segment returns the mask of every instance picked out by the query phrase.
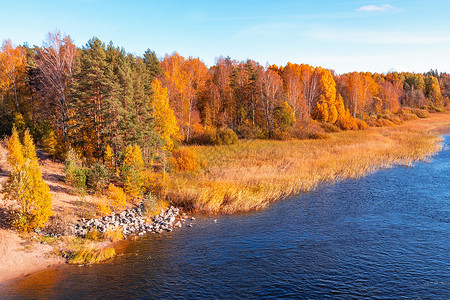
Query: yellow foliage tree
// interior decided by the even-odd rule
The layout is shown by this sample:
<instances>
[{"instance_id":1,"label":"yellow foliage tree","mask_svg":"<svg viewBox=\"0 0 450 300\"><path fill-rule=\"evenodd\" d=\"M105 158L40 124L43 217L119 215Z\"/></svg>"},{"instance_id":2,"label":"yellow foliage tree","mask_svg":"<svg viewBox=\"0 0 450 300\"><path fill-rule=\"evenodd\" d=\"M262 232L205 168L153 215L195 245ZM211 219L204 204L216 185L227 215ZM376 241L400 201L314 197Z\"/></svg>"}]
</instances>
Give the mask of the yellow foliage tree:
<instances>
[{"instance_id":1,"label":"yellow foliage tree","mask_svg":"<svg viewBox=\"0 0 450 300\"><path fill-rule=\"evenodd\" d=\"M12 135L8 141L8 162L11 167L11 172L5 185L3 186L4 200L14 202L15 204L10 211L11 215L11 224L21 230L27 232L42 227L53 213L51 206L52 204L52 197L48 185L44 182L35 151L33 142L28 130L24 134L24 145L20 143L18 134L15 128Z\"/></svg>"},{"instance_id":2,"label":"yellow foliage tree","mask_svg":"<svg viewBox=\"0 0 450 300\"><path fill-rule=\"evenodd\" d=\"M112 148L108 145L107 145L105 150L104 157L105 164L109 171L114 171L114 154Z\"/></svg>"},{"instance_id":3,"label":"yellow foliage tree","mask_svg":"<svg viewBox=\"0 0 450 300\"><path fill-rule=\"evenodd\" d=\"M332 75L329 70L319 67L315 70L320 74L320 79L319 83L320 89L320 95L313 113L313 118L320 121L334 123L336 122L338 115L338 111L336 105L336 95L337 93L336 88L336 84Z\"/></svg>"},{"instance_id":4,"label":"yellow foliage tree","mask_svg":"<svg viewBox=\"0 0 450 300\"><path fill-rule=\"evenodd\" d=\"M179 140L179 129L176 118L173 111L169 105L169 101L167 89L162 87L161 82L156 78L152 83L152 88L153 94L150 98L150 103L154 110L155 120L155 129L158 133L160 137L165 143L164 149L170 152L173 148L174 144L174 140Z\"/></svg>"},{"instance_id":5,"label":"yellow foliage tree","mask_svg":"<svg viewBox=\"0 0 450 300\"><path fill-rule=\"evenodd\" d=\"M144 178L143 179L144 164L140 147L136 145L129 145L125 150L124 160L122 166L121 170L121 174L124 184L124 189L126 194L131 198L138 197L142 195L142 189Z\"/></svg>"},{"instance_id":6,"label":"yellow foliage tree","mask_svg":"<svg viewBox=\"0 0 450 300\"><path fill-rule=\"evenodd\" d=\"M45 151L49 154L53 156L57 154L58 144L56 135L54 131L52 130L44 137L43 142Z\"/></svg>"},{"instance_id":7,"label":"yellow foliage tree","mask_svg":"<svg viewBox=\"0 0 450 300\"><path fill-rule=\"evenodd\" d=\"M20 138L23 138L24 133L26 129L26 124L24 119L22 115L23 114L17 114L14 118L14 125L17 130L19 134Z\"/></svg>"}]
</instances>

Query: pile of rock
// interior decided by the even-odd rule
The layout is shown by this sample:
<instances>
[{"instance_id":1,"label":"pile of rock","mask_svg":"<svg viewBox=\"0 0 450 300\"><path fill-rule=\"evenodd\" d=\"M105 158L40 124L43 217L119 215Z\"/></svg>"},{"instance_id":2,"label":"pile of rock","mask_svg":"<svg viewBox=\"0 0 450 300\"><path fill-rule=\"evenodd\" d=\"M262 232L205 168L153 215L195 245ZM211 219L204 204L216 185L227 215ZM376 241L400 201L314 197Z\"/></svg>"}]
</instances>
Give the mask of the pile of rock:
<instances>
[{"instance_id":1,"label":"pile of rock","mask_svg":"<svg viewBox=\"0 0 450 300\"><path fill-rule=\"evenodd\" d=\"M112 213L108 216L101 218L96 218L88 220L83 219L76 224L74 228L74 235L84 237L87 233L95 228L101 233L105 232L107 230L115 230L119 227L121 227L124 236L135 235L142 235L146 233L160 233L164 231L172 231L173 227L182 227L182 222L188 217L184 214L180 217L180 209L172 206L168 209L164 211L162 209L160 214L152 218L152 220L147 222L144 206L142 204L133 209L128 209L120 213Z\"/></svg>"}]
</instances>

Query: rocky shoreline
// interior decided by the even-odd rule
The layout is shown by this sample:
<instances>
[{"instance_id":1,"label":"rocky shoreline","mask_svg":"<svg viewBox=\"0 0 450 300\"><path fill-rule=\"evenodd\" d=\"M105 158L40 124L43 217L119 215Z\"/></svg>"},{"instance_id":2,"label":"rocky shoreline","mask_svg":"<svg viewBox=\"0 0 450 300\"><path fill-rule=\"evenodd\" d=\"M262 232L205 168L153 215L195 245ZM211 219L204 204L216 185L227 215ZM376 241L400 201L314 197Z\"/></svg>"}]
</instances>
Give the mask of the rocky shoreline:
<instances>
[{"instance_id":1,"label":"rocky shoreline","mask_svg":"<svg viewBox=\"0 0 450 300\"><path fill-rule=\"evenodd\" d=\"M145 209L143 204L141 204L133 209L127 209L120 213L111 213L110 215L100 218L94 218L89 220L83 219L76 223L73 229L74 236L85 237L88 232L95 229L101 234L108 230L115 230L120 227L124 237L135 235L139 235L141 236L147 233L154 233L171 232L175 228L180 228L184 222L189 218L185 213L181 213L180 209L172 206L166 210L161 210L161 213L148 220L145 214ZM196 220L193 216L190 220ZM190 223L186 226L191 227Z\"/></svg>"}]
</instances>

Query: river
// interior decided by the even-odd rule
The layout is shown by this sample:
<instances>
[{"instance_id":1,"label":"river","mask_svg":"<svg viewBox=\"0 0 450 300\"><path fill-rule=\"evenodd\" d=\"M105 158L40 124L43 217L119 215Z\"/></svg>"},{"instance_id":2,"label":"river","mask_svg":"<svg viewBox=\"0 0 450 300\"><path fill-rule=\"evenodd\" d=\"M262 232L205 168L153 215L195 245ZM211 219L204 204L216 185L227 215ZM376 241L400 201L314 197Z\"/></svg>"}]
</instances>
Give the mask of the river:
<instances>
[{"instance_id":1,"label":"river","mask_svg":"<svg viewBox=\"0 0 450 300\"><path fill-rule=\"evenodd\" d=\"M450 136L445 136L444 149L430 162L421 162L412 167L398 167L382 170L358 180L346 180L338 183L320 185L315 191L291 197L273 204L266 210L243 214L219 216L197 216L191 228L185 227L167 234L146 236L136 241L122 243L118 250L119 255L111 262L88 266L63 266L52 268L0 285L0 296L18 298L149 298L168 299L175 298L192 299L196 298L249 299L276 298L397 298L419 298L450 299Z\"/></svg>"}]
</instances>

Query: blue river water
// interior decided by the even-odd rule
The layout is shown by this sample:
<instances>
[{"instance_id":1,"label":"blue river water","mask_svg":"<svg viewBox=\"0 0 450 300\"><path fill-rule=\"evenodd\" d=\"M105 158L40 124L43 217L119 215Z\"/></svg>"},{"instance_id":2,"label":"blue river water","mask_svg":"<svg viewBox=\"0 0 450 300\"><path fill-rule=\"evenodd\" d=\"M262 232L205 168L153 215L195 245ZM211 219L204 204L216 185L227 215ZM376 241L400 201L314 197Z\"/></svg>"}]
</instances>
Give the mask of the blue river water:
<instances>
[{"instance_id":1,"label":"blue river water","mask_svg":"<svg viewBox=\"0 0 450 300\"><path fill-rule=\"evenodd\" d=\"M23 298L131 298L184 299L213 298L230 299L327 298L338 299L361 298L394 299L405 298L450 299L450 136L445 136L444 149L430 162L421 162L412 167L396 167L379 171L361 179L321 185L313 192L297 195L273 204L266 210L243 214L219 216L197 216L192 228L186 227L167 234L146 236L138 240L121 244L118 250L119 255L110 262L91 266L63 266L52 268L0 285L0 297Z\"/></svg>"}]
</instances>

